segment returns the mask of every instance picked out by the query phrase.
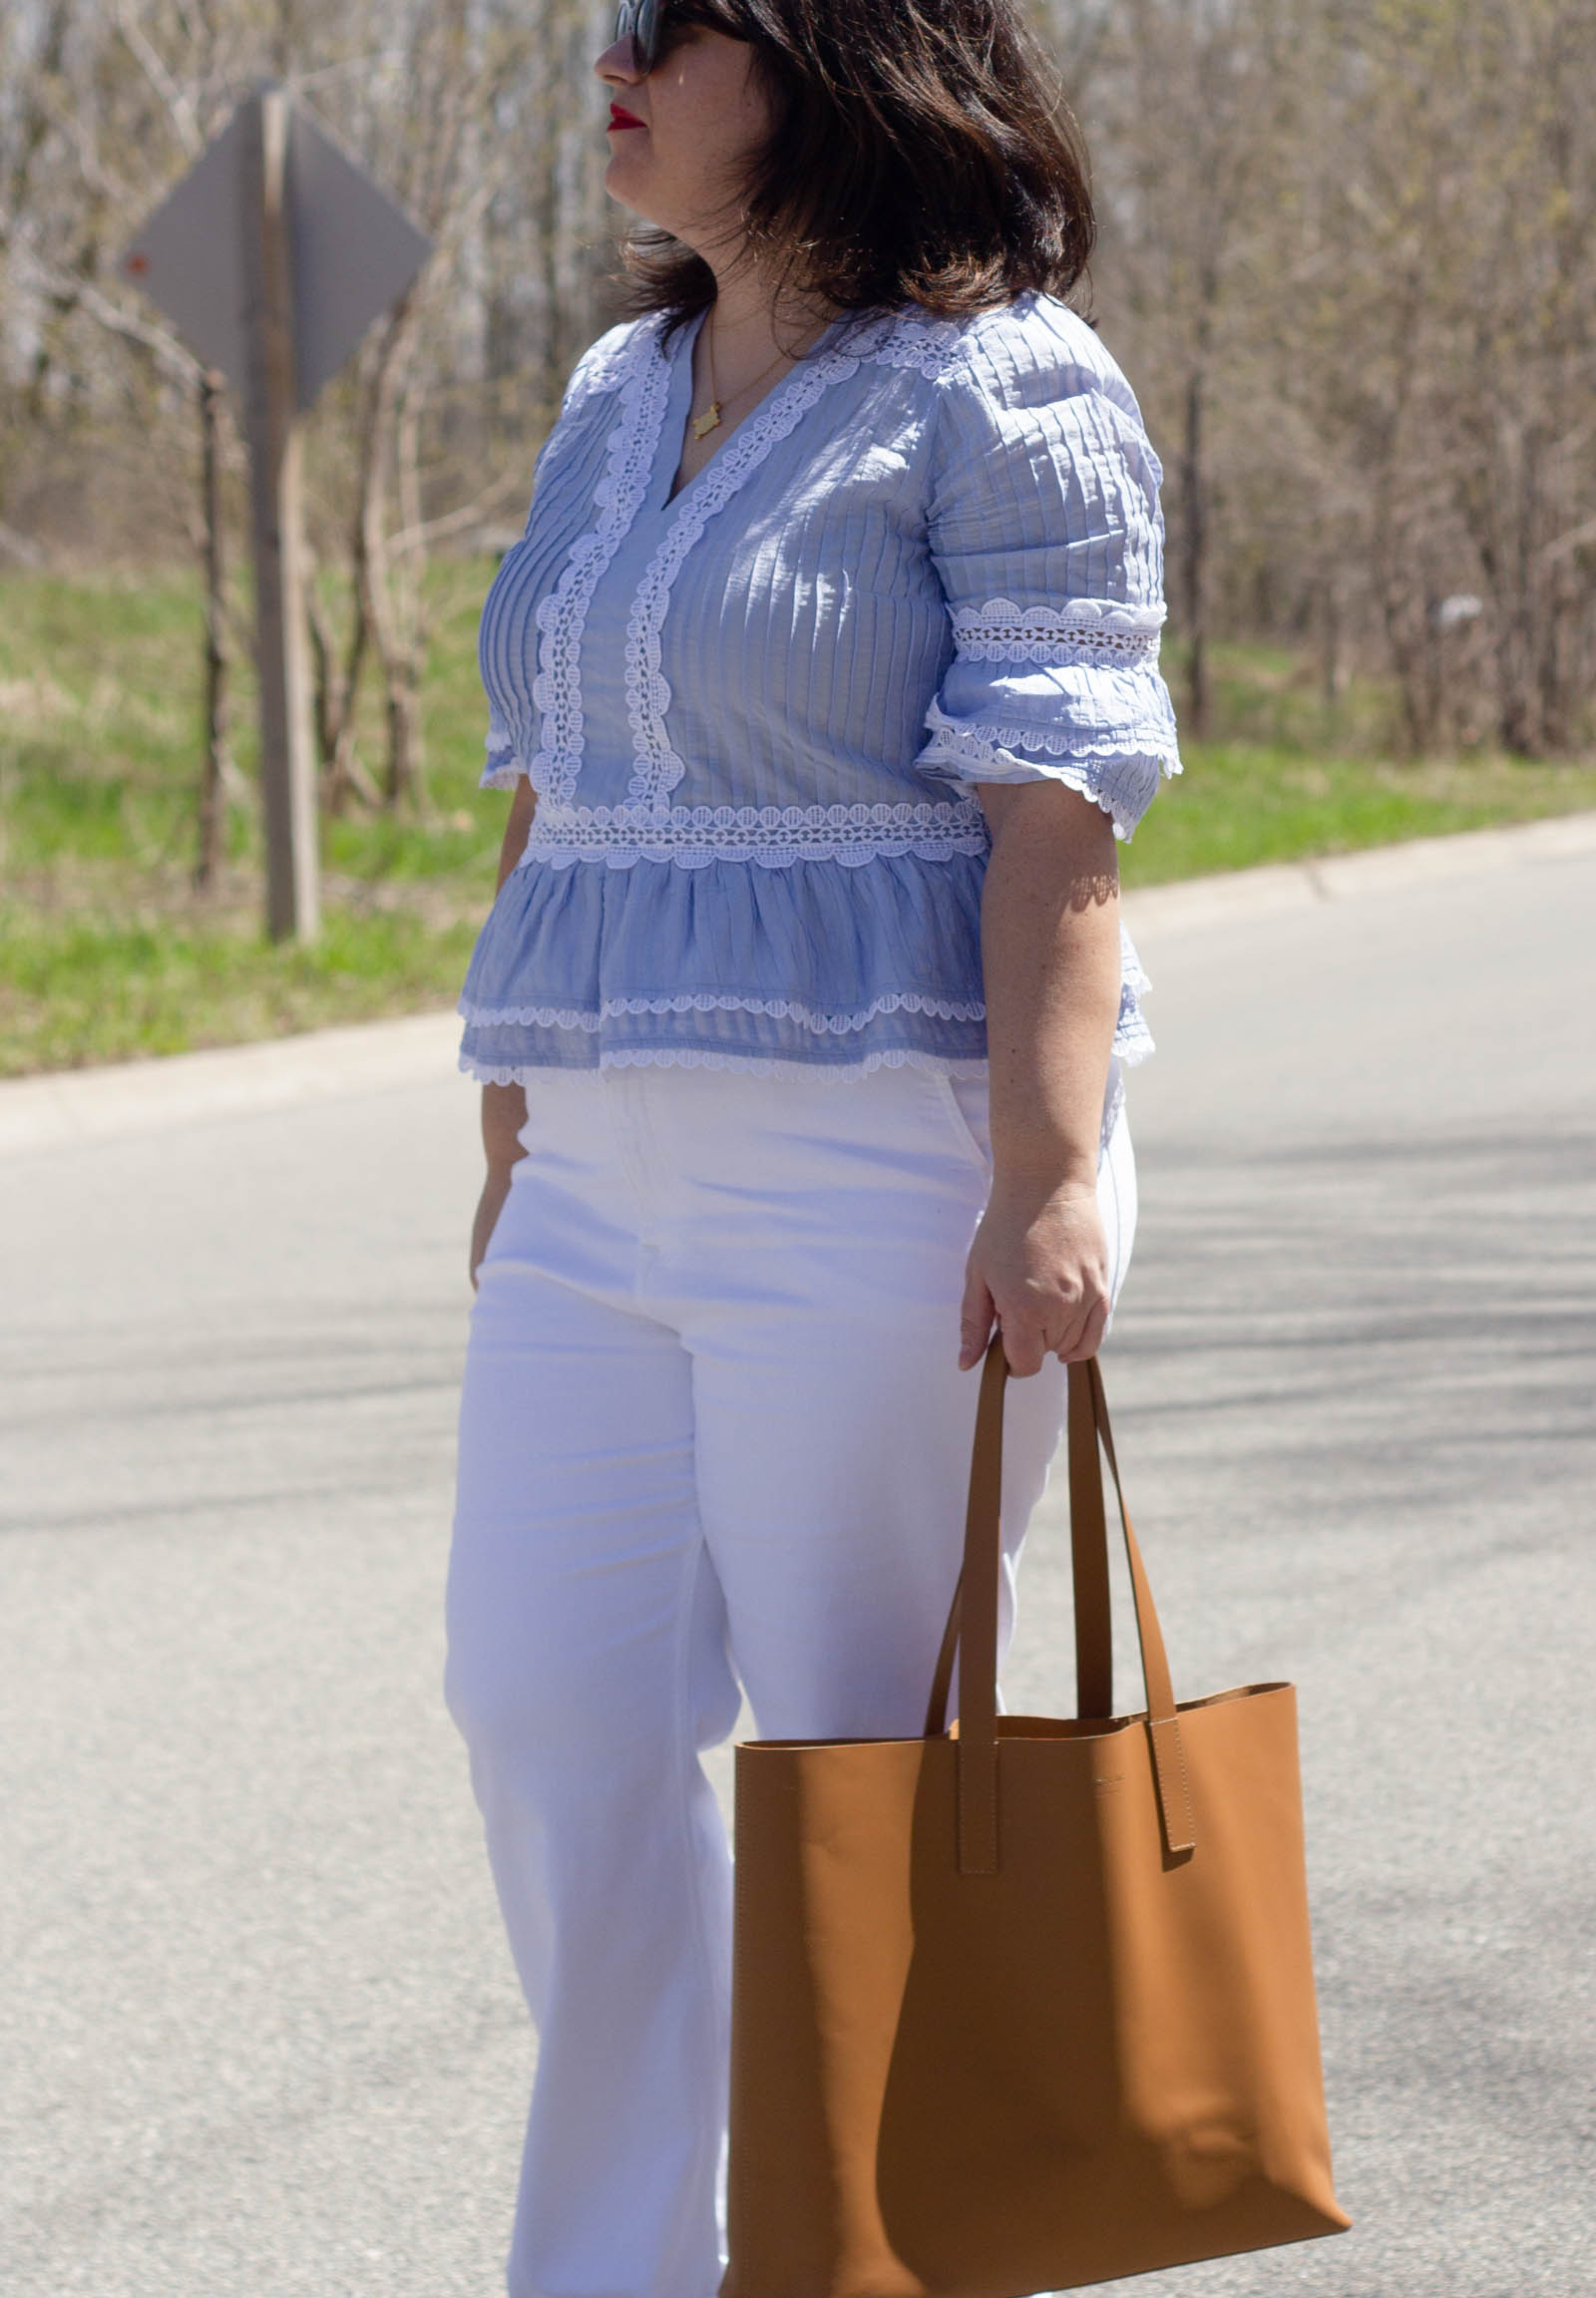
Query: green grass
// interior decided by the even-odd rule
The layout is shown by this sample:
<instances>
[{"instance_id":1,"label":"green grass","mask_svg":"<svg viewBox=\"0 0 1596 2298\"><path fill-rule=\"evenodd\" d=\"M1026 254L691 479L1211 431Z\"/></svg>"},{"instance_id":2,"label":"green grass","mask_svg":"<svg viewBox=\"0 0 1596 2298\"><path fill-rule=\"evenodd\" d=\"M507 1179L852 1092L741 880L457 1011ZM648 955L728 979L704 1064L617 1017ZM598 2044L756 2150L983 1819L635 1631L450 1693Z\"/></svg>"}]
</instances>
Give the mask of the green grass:
<instances>
[{"instance_id":1,"label":"green grass","mask_svg":"<svg viewBox=\"0 0 1596 2298\"><path fill-rule=\"evenodd\" d=\"M1596 807L1596 763L1534 764L1494 756L1401 765L1378 758L1304 755L1274 744L1183 743L1184 774L1168 782L1121 855L1122 881L1131 888L1271 863L1291 862Z\"/></svg>"},{"instance_id":2,"label":"green grass","mask_svg":"<svg viewBox=\"0 0 1596 2298\"><path fill-rule=\"evenodd\" d=\"M452 1001L469 956L475 926L458 923L437 931L411 911L365 916L343 906L330 908L324 934L314 947L264 947L252 931L155 912L143 919L38 918L8 904L0 912L0 1065L6 1074L181 1051L415 1010Z\"/></svg>"},{"instance_id":3,"label":"green grass","mask_svg":"<svg viewBox=\"0 0 1596 2298\"><path fill-rule=\"evenodd\" d=\"M453 562L434 571L435 634L423 701L430 809L427 821L353 811L322 824L325 930L315 947L271 946L262 937L259 840L252 803L229 806L222 882L203 899L192 890L201 691L200 604L194 581L175 576L0 579L0 1075L177 1051L452 1004L492 889L505 803L477 789L485 719L475 660L475 624L491 566ZM251 788L255 771L254 696L246 662L240 662L232 698L236 764ZM380 723L369 692L362 715L362 753L369 772L381 773Z\"/></svg>"},{"instance_id":4,"label":"green grass","mask_svg":"<svg viewBox=\"0 0 1596 2298\"><path fill-rule=\"evenodd\" d=\"M477 788L485 717L475 659L476 619L492 567L483 561L444 563L430 574L436 619L423 708L431 807L426 821L353 812L322 826L326 931L314 948L271 947L261 938L258 837L252 802L229 809L223 883L202 900L191 888L201 678L198 591L183 575L0 578L0 1075L156 1054L452 1004L491 892L506 802ZM1185 746L1186 775L1166 787L1121 859L1132 886L1596 806L1596 762L1537 766L1486 756L1406 766L1380 753L1390 700L1373 684L1355 686L1331 714L1317 698L1311 668L1280 648L1236 646L1215 650L1215 708L1228 739ZM233 696L236 765L253 787L253 690L241 668ZM360 733L367 770L381 771L380 725L369 693Z\"/></svg>"}]
</instances>

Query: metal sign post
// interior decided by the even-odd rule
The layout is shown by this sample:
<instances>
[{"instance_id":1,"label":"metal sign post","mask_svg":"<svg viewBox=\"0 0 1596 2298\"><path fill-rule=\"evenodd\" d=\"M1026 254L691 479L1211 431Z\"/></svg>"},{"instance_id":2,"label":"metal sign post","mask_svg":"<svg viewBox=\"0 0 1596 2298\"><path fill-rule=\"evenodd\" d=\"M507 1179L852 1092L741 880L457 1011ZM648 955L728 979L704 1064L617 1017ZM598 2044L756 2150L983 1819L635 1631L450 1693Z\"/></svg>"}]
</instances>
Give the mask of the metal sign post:
<instances>
[{"instance_id":1,"label":"metal sign post","mask_svg":"<svg viewBox=\"0 0 1596 2298\"><path fill-rule=\"evenodd\" d=\"M355 347L369 324L405 292L431 250L431 242L280 87L265 86L248 98L139 235L120 265L165 310L207 368L220 370L240 394L250 455L262 801L266 857L266 926L271 939L311 940L319 927L316 803L299 491L299 418Z\"/></svg>"}]
</instances>

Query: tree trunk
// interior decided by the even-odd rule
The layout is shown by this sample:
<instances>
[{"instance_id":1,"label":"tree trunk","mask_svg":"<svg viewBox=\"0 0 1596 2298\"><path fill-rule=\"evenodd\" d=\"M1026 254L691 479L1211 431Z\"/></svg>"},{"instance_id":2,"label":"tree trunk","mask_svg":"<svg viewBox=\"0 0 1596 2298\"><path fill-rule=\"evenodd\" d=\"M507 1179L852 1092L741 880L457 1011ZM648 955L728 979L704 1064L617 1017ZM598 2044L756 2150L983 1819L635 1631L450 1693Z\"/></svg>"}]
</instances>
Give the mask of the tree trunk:
<instances>
[{"instance_id":1,"label":"tree trunk","mask_svg":"<svg viewBox=\"0 0 1596 2298\"><path fill-rule=\"evenodd\" d=\"M368 408L354 554L358 599L383 682L388 751L384 798L390 810L408 803L424 812L426 800L420 753L419 668L414 633L420 622L414 592L400 600L395 593L409 574L404 554L390 552L386 516L386 474L397 464L401 488L406 487L405 457L413 464L419 448L407 409L404 367L409 355L415 311L408 298L396 310L375 362Z\"/></svg>"},{"instance_id":2,"label":"tree trunk","mask_svg":"<svg viewBox=\"0 0 1596 2298\"><path fill-rule=\"evenodd\" d=\"M396 426L395 457L399 519L403 532L412 539L398 554L391 554L391 580L395 609L390 628L391 646L384 659L389 735L388 801L391 807L407 803L422 818L428 813L420 698L427 640L423 585L425 545L421 542L420 403L412 389L401 390Z\"/></svg>"},{"instance_id":3,"label":"tree trunk","mask_svg":"<svg viewBox=\"0 0 1596 2298\"><path fill-rule=\"evenodd\" d=\"M1320 581L1320 674L1322 701L1327 717L1333 717L1341 700L1343 677L1341 596L1334 568L1325 573Z\"/></svg>"},{"instance_id":4,"label":"tree trunk","mask_svg":"<svg viewBox=\"0 0 1596 2298\"><path fill-rule=\"evenodd\" d=\"M314 681L314 713L322 811L334 817L344 814L351 793L372 810L380 809L382 796L360 762L356 746L356 707L369 634L362 595L357 581L350 635L340 661L335 633L321 603L313 563L308 566L305 593Z\"/></svg>"},{"instance_id":5,"label":"tree trunk","mask_svg":"<svg viewBox=\"0 0 1596 2298\"><path fill-rule=\"evenodd\" d=\"M1201 361L1188 372L1182 462L1182 612L1188 649L1185 714L1188 730L1196 739L1206 736L1209 720L1206 576L1207 527L1206 478L1203 461L1204 371Z\"/></svg>"},{"instance_id":6,"label":"tree trunk","mask_svg":"<svg viewBox=\"0 0 1596 2298\"><path fill-rule=\"evenodd\" d=\"M225 613L225 568L223 515L220 480L220 409L222 377L208 372L200 378L199 392L201 450L201 504L205 652L204 705L204 749L198 809L198 845L193 884L201 893L212 892L224 859L226 811L224 789L227 755L230 652Z\"/></svg>"}]
</instances>

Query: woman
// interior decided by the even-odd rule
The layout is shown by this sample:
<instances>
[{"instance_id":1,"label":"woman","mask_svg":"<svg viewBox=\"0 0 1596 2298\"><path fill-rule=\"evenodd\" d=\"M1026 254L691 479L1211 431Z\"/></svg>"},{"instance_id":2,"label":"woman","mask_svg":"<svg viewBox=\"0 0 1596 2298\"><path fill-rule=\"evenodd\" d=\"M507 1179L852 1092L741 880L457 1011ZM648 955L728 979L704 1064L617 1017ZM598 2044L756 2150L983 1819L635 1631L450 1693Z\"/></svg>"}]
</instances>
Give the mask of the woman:
<instances>
[{"instance_id":1,"label":"woman","mask_svg":"<svg viewBox=\"0 0 1596 2298\"><path fill-rule=\"evenodd\" d=\"M651 227L627 251L637 311L583 355L537 466L533 515L487 600L481 650L491 709L487 783L513 792L498 897L467 975L463 1064L483 1080L486 1151L448 1603L450 1705L467 1740L501 1906L541 2042L508 2280L514 2298L707 2298L719 2278L716 2203L726 2090L730 1867L700 1751L728 1734L744 1688L763 1736L917 1734L958 1565L980 1359L997 1322L1014 1373L1004 1438L1007 1573L1061 1429L1065 1362L1096 1350L1130 1254L1135 1189L1118 1072L1148 1047L1118 917L1115 852L1178 757L1157 655L1162 548L1157 464L1120 371L1062 297L1083 270L1092 232L1083 170L1010 0L628 1L596 70L611 98L607 191Z\"/></svg>"}]
</instances>

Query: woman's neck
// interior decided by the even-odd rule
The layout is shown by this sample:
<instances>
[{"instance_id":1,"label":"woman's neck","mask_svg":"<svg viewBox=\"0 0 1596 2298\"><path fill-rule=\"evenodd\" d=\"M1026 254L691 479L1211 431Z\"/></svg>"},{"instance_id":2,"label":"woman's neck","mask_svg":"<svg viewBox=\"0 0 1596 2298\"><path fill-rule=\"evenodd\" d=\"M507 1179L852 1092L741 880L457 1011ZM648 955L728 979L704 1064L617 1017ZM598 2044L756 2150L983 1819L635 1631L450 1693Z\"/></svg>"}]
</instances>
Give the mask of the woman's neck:
<instances>
[{"instance_id":1,"label":"woman's neck","mask_svg":"<svg viewBox=\"0 0 1596 2298\"><path fill-rule=\"evenodd\" d=\"M711 331L716 383L722 398L729 398L783 355L800 356L839 314L837 308L820 294L788 289L777 305L765 282L747 260L721 267L707 257L716 275L716 296L704 324Z\"/></svg>"}]
</instances>

